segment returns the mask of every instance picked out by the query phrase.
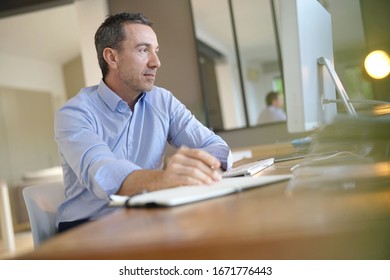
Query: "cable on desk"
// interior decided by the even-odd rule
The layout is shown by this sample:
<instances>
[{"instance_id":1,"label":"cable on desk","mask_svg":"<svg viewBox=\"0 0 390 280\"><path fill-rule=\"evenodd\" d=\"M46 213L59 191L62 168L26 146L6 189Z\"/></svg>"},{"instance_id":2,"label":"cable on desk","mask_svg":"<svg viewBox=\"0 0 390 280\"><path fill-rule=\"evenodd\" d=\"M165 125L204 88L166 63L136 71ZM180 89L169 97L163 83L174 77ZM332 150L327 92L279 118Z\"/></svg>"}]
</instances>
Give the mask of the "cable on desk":
<instances>
[{"instance_id":1,"label":"cable on desk","mask_svg":"<svg viewBox=\"0 0 390 280\"><path fill-rule=\"evenodd\" d=\"M320 161L330 159L339 156L346 155L350 155L356 157L360 159L364 159L364 157L354 153L347 151L342 151L331 155L318 158L315 158L308 161L302 162L304 163L297 164L290 168L291 171L293 171L303 166L307 166L311 164L312 162L316 161Z\"/></svg>"}]
</instances>

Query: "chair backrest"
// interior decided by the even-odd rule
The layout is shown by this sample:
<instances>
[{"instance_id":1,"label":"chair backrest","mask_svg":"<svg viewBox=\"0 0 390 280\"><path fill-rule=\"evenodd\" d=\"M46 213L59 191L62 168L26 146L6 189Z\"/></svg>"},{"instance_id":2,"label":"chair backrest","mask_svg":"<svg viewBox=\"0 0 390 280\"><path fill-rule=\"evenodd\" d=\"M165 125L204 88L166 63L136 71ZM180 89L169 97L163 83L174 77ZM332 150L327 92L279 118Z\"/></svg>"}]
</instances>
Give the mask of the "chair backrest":
<instances>
[{"instance_id":1,"label":"chair backrest","mask_svg":"<svg viewBox=\"0 0 390 280\"><path fill-rule=\"evenodd\" d=\"M55 220L56 218L57 208L61 202L65 200L64 187L63 182L53 182L49 183L28 186L23 189L23 195L25 202L30 222L34 245L35 249L44 241L53 236L56 232Z\"/></svg>"}]
</instances>

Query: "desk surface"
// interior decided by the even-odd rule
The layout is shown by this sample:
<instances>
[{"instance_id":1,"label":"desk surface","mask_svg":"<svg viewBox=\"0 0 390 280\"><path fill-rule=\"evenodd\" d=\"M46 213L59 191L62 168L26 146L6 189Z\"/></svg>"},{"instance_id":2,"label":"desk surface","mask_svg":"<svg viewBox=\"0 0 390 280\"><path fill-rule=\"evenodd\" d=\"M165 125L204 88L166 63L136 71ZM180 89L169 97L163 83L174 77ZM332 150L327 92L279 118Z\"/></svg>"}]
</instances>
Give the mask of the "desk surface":
<instances>
[{"instance_id":1,"label":"desk surface","mask_svg":"<svg viewBox=\"0 0 390 280\"><path fill-rule=\"evenodd\" d=\"M298 189L292 193L286 193L287 182L281 182L214 199L171 208L148 208L128 209L122 208L98 221L94 221L59 235L46 242L35 252L22 256L23 259L390 259L390 188L386 186L371 186L370 181L357 186L353 189L343 189L338 187L306 188ZM283 174L290 173L289 168L298 161L281 162L259 174ZM263 157L273 146L265 146L265 153L259 152L255 155ZM287 148L281 151L286 152Z\"/></svg>"}]
</instances>

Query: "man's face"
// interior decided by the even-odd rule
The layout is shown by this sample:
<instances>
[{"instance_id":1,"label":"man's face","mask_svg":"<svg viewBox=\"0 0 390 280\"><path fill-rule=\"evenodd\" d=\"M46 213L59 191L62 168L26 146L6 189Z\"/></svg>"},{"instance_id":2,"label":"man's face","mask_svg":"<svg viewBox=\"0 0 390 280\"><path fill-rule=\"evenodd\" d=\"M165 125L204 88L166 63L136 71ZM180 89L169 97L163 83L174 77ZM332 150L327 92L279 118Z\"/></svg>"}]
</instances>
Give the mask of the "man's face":
<instances>
[{"instance_id":1,"label":"man's face","mask_svg":"<svg viewBox=\"0 0 390 280\"><path fill-rule=\"evenodd\" d=\"M276 107L280 108L283 107L283 99L281 95L279 94L276 99L274 99L273 105Z\"/></svg>"},{"instance_id":2,"label":"man's face","mask_svg":"<svg viewBox=\"0 0 390 280\"><path fill-rule=\"evenodd\" d=\"M138 93L145 91L150 91L153 87L157 70L161 65L160 61L157 55L159 48L156 34L151 27L141 24L125 24L124 28L126 36L126 39L121 44L121 50L119 53L118 69L119 79L130 89Z\"/></svg>"}]
</instances>

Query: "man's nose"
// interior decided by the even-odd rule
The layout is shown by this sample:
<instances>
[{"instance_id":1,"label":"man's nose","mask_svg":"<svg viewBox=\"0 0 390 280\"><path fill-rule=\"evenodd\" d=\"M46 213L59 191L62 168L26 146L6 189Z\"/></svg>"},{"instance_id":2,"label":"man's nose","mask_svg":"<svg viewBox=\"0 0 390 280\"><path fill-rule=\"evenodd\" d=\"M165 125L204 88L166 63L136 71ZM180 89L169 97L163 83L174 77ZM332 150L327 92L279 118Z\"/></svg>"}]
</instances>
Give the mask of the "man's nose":
<instances>
[{"instance_id":1,"label":"man's nose","mask_svg":"<svg viewBox=\"0 0 390 280\"><path fill-rule=\"evenodd\" d=\"M149 59L149 64L148 66L152 68L159 68L161 65L161 63L157 54L158 53L153 53L151 56L150 61Z\"/></svg>"}]
</instances>

